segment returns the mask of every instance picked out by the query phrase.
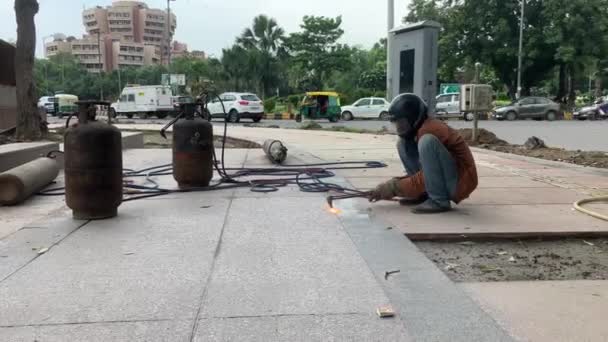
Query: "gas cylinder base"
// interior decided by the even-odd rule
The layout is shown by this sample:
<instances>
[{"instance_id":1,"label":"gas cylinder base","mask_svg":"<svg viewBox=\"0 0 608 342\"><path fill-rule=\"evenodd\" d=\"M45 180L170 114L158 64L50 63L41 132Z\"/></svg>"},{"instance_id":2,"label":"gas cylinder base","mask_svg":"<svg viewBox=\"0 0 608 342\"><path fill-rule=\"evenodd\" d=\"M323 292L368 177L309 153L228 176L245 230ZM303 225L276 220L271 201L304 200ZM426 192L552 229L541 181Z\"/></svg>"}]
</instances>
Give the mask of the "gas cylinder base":
<instances>
[{"instance_id":1,"label":"gas cylinder base","mask_svg":"<svg viewBox=\"0 0 608 342\"><path fill-rule=\"evenodd\" d=\"M178 183L178 186L180 190L187 190L191 189L208 187L209 185L209 183L194 184L192 183Z\"/></svg>"},{"instance_id":2,"label":"gas cylinder base","mask_svg":"<svg viewBox=\"0 0 608 342\"><path fill-rule=\"evenodd\" d=\"M117 207L112 209L96 210L89 211L85 210L73 210L73 218L77 220L100 220L112 218L117 216L118 212Z\"/></svg>"}]
</instances>

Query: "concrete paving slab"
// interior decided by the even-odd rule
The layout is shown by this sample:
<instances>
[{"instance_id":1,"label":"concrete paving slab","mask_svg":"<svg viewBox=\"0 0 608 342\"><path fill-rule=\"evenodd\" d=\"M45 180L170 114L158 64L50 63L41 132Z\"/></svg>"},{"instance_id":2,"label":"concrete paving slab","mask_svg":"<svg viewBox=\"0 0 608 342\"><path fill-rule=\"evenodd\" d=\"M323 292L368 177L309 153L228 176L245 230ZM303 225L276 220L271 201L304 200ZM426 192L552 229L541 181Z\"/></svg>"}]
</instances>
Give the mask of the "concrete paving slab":
<instances>
[{"instance_id":1,"label":"concrete paving slab","mask_svg":"<svg viewBox=\"0 0 608 342\"><path fill-rule=\"evenodd\" d=\"M266 316L235 318L224 318L204 319L199 322L197 333L194 340L199 342L216 341L248 341L252 342L289 341L410 341L399 319L382 320L375 315L353 314L337 314L333 315L272 316Z\"/></svg>"},{"instance_id":2,"label":"concrete paving slab","mask_svg":"<svg viewBox=\"0 0 608 342\"><path fill-rule=\"evenodd\" d=\"M507 330L515 337L522 341L548 342L559 341L608 341L608 328L605 318L608 314L608 281L537 281L529 282L472 283L461 285L475 300Z\"/></svg>"},{"instance_id":3,"label":"concrete paving slab","mask_svg":"<svg viewBox=\"0 0 608 342\"><path fill-rule=\"evenodd\" d=\"M321 193L307 192L301 191L297 185L291 185L284 187L279 187L278 191L270 192L258 192L252 191L250 187L238 188L234 190L234 197L239 198L279 198L283 197L290 198L298 198L323 197L327 195L326 193ZM329 179L328 182L332 182Z\"/></svg>"},{"instance_id":4,"label":"concrete paving slab","mask_svg":"<svg viewBox=\"0 0 608 342\"><path fill-rule=\"evenodd\" d=\"M480 176L479 181L478 188L504 188L513 189L515 192L517 188L549 188L554 187L553 185L531 179L530 178L509 176Z\"/></svg>"},{"instance_id":5,"label":"concrete paving slab","mask_svg":"<svg viewBox=\"0 0 608 342\"><path fill-rule=\"evenodd\" d=\"M38 225L45 225L49 222L45 220L58 216L62 217L69 213L68 209L65 205L64 197L49 197L35 196L16 206L0 206L0 215L2 223L0 225L0 238L4 237L13 233L26 226Z\"/></svg>"},{"instance_id":6,"label":"concrete paving slab","mask_svg":"<svg viewBox=\"0 0 608 342\"><path fill-rule=\"evenodd\" d=\"M485 205L481 206L468 203L458 206L454 211L438 215L428 216L412 214L407 207L400 206L394 203L387 202L377 204L372 206L372 214L379 219L385 220L400 230L412 239L479 237L509 237L546 235L547 236L558 234L567 235L608 232L608 222L602 221L574 211L571 205ZM366 201L362 201L357 204L363 207L370 205Z\"/></svg>"},{"instance_id":7,"label":"concrete paving slab","mask_svg":"<svg viewBox=\"0 0 608 342\"><path fill-rule=\"evenodd\" d=\"M70 219L59 219L54 217L43 224L39 224L42 227L24 228L8 236L0 241L0 281L2 281L39 256L38 252L45 248L51 248L60 241L77 229L84 225L88 221L78 221Z\"/></svg>"},{"instance_id":8,"label":"concrete paving slab","mask_svg":"<svg viewBox=\"0 0 608 342\"><path fill-rule=\"evenodd\" d=\"M159 320L151 321L127 322L93 322L82 324L52 325L27 326L4 328L0 327L0 340L14 342L30 342L34 341L49 342L80 341L95 342L120 342L124 341L143 342L185 342L190 341L189 337L191 328L190 322L179 322Z\"/></svg>"},{"instance_id":9,"label":"concrete paving slab","mask_svg":"<svg viewBox=\"0 0 608 342\"><path fill-rule=\"evenodd\" d=\"M269 315L364 313L374 313L377 306L385 304L388 300L341 227L336 217L321 209L325 205L323 199L300 198L236 199L231 207L222 242L222 248L217 260L207 294L202 305L202 316L209 317L254 316L263 313Z\"/></svg>"},{"instance_id":10,"label":"concrete paving slab","mask_svg":"<svg viewBox=\"0 0 608 342\"><path fill-rule=\"evenodd\" d=\"M123 152L123 164L125 168L140 169L172 163L172 149L131 149ZM225 165L228 167L241 167L245 161L249 150L247 149L226 149L225 156ZM221 150L215 149L219 159L221 155Z\"/></svg>"},{"instance_id":11,"label":"concrete paving slab","mask_svg":"<svg viewBox=\"0 0 608 342\"><path fill-rule=\"evenodd\" d=\"M497 176L491 176L487 177L479 177L479 189L506 189L529 188L551 188L555 186L542 182L532 180L527 178L510 176L511 177ZM369 177L348 177L348 181L355 187L362 190L367 190L375 188L384 179Z\"/></svg>"},{"instance_id":12,"label":"concrete paving slab","mask_svg":"<svg viewBox=\"0 0 608 342\"><path fill-rule=\"evenodd\" d=\"M163 319L192 319L198 309L201 295L207 279L223 225L229 200L214 200L214 210L200 209L200 203L183 200L168 201L139 201L126 204L123 212L115 219L91 222L72 234L65 240L0 284L0 326L79 323L90 322Z\"/></svg>"},{"instance_id":13,"label":"concrete paving slab","mask_svg":"<svg viewBox=\"0 0 608 342\"><path fill-rule=\"evenodd\" d=\"M366 169L337 170L336 174L341 177L347 178L347 179L352 177L359 178L376 178L380 179L387 180L393 177L405 176L405 172L402 167L397 167L393 165L386 168Z\"/></svg>"},{"instance_id":14,"label":"concrete paving slab","mask_svg":"<svg viewBox=\"0 0 608 342\"><path fill-rule=\"evenodd\" d=\"M580 194L574 191L555 187L543 188L526 188L520 187L515 189L511 189L481 188L474 191L470 198L466 200L466 204L481 205L520 205L541 204L545 205L558 204L571 204L583 198Z\"/></svg>"},{"instance_id":15,"label":"concrete paving slab","mask_svg":"<svg viewBox=\"0 0 608 342\"><path fill-rule=\"evenodd\" d=\"M356 207L356 200L344 200L344 209L339 216L346 230L362 256L383 287L400 318L405 322L408 333L416 341L510 341L509 336L487 315L439 270L406 238L396 229L387 229L386 222L370 217L368 211ZM387 278L386 271L398 270L401 271Z\"/></svg>"},{"instance_id":16,"label":"concrete paving slab","mask_svg":"<svg viewBox=\"0 0 608 342\"><path fill-rule=\"evenodd\" d=\"M581 175L574 177L568 177L564 179L564 177L555 177L559 180L570 183L576 185L580 187L592 188L601 189L608 189L608 177L587 175Z\"/></svg>"},{"instance_id":17,"label":"concrete paving slab","mask_svg":"<svg viewBox=\"0 0 608 342\"><path fill-rule=\"evenodd\" d=\"M143 149L144 147L144 137L143 133L139 132L127 132L123 131L121 132L122 138L122 148L125 149Z\"/></svg>"},{"instance_id":18,"label":"concrete paving slab","mask_svg":"<svg viewBox=\"0 0 608 342\"><path fill-rule=\"evenodd\" d=\"M502 170L489 167L483 165L477 164L477 172L479 177L499 177L497 176L504 177L515 176L515 175L507 170Z\"/></svg>"}]
</instances>

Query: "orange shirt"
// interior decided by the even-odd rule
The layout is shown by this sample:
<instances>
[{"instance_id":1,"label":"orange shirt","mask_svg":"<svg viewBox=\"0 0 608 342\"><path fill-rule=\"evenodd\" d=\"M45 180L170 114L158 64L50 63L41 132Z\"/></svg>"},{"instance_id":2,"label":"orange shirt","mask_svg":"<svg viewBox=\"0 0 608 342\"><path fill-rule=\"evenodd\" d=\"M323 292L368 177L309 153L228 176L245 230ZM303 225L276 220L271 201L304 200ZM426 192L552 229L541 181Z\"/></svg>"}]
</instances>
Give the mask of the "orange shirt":
<instances>
[{"instance_id":1,"label":"orange shirt","mask_svg":"<svg viewBox=\"0 0 608 342\"><path fill-rule=\"evenodd\" d=\"M427 119L419 130L417 136L417 140L427 134L431 134L438 138L441 143L445 146L455 160L458 172L458 183L456 192L452 200L457 203L469 197L471 193L475 190L478 184L478 177L474 159L470 149L465 140L460 136L458 132L440 120L434 119ZM427 191L425 190L423 170L411 177L405 178L399 181L398 188L401 195L412 198L417 198Z\"/></svg>"}]
</instances>

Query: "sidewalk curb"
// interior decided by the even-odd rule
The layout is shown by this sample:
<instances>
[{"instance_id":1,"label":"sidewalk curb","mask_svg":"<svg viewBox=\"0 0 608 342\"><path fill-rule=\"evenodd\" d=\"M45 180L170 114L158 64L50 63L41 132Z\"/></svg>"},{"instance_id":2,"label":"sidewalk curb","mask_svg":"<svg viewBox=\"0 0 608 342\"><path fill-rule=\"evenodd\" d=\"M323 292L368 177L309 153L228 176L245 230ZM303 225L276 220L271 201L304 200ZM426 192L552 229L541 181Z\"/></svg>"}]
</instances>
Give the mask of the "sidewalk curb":
<instances>
[{"instance_id":1,"label":"sidewalk curb","mask_svg":"<svg viewBox=\"0 0 608 342\"><path fill-rule=\"evenodd\" d=\"M295 114L291 114L286 112L284 113L264 114L264 119L269 120L295 120Z\"/></svg>"}]
</instances>

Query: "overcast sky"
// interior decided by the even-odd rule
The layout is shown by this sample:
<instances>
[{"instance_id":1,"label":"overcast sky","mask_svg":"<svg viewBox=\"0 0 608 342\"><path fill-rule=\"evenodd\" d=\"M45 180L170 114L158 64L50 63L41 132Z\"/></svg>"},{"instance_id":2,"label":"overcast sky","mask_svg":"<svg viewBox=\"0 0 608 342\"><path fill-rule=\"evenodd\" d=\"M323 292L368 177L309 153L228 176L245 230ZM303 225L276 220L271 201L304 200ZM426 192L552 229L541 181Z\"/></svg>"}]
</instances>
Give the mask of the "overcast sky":
<instances>
[{"instance_id":1,"label":"overcast sky","mask_svg":"<svg viewBox=\"0 0 608 342\"><path fill-rule=\"evenodd\" d=\"M236 36L240 34L244 28L250 26L254 17L259 14L265 14L275 18L287 32L297 31L304 15L343 16L344 43L369 47L385 34L387 23L387 1L377 0L304 0L300 1L288 0L177 0L172 3L172 8L177 16L177 29L175 39L187 43L190 49L203 50L212 55L220 56L222 48L232 45ZM112 0L39 0L40 10L36 17L38 47L36 53L38 57L42 55L42 38L57 32L80 37L84 32L81 16L82 9L98 5L105 6L111 4ZM13 5L15 0L0 0L0 11L2 17L0 23L0 39L16 40L16 25ZM401 17L405 16L408 0L396 0L396 24L400 23ZM166 8L166 0L147 0L148 6L156 8Z\"/></svg>"}]
</instances>

